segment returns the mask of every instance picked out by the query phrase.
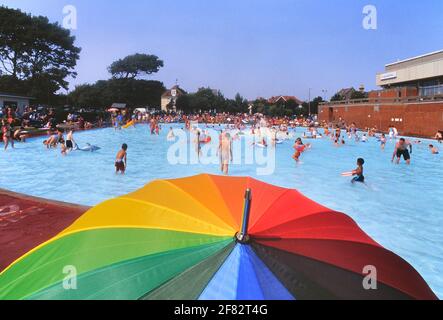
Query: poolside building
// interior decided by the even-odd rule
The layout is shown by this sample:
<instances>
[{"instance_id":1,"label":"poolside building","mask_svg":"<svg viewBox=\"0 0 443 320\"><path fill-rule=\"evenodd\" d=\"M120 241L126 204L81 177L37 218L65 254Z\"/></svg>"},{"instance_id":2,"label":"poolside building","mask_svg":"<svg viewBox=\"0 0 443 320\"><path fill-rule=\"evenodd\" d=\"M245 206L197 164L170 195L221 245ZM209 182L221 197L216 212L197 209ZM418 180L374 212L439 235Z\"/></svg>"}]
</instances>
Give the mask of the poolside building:
<instances>
[{"instance_id":1,"label":"poolside building","mask_svg":"<svg viewBox=\"0 0 443 320\"><path fill-rule=\"evenodd\" d=\"M359 128L369 128L376 127L380 130L387 131L390 125L396 127L400 133L405 135L432 136L439 130L443 130L443 50L438 51L392 63L386 65L385 70L376 75L376 83L382 89L369 92L368 98L355 100L349 99L320 104L319 109L319 120L335 123L340 117L349 123L354 121Z\"/></svg>"},{"instance_id":2,"label":"poolside building","mask_svg":"<svg viewBox=\"0 0 443 320\"><path fill-rule=\"evenodd\" d=\"M165 112L170 111L176 111L176 102L178 98L186 93L185 91L181 89L178 85L174 85L171 89L167 90L161 97L161 110Z\"/></svg>"},{"instance_id":3,"label":"poolside building","mask_svg":"<svg viewBox=\"0 0 443 320\"><path fill-rule=\"evenodd\" d=\"M0 92L0 114L5 108L10 107L15 108L18 114L23 114L24 111L26 107L30 105L30 101L34 98L12 94L4 93Z\"/></svg>"},{"instance_id":4,"label":"poolside building","mask_svg":"<svg viewBox=\"0 0 443 320\"><path fill-rule=\"evenodd\" d=\"M277 104L282 103L284 104L288 102L289 101L293 101L297 103L299 105L303 103L304 102L294 96L286 96L280 95L282 96L274 96L268 99L268 103L271 104Z\"/></svg>"}]
</instances>

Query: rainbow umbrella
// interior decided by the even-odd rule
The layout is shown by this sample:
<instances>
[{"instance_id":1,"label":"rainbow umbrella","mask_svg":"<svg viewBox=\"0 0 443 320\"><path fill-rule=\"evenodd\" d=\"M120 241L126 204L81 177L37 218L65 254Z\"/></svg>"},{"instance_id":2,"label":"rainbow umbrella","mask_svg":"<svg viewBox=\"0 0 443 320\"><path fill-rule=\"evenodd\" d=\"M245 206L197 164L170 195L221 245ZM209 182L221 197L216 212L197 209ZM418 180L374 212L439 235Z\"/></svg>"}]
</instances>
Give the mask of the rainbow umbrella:
<instances>
[{"instance_id":1,"label":"rainbow umbrella","mask_svg":"<svg viewBox=\"0 0 443 320\"><path fill-rule=\"evenodd\" d=\"M89 210L74 223L55 237L26 254L11 265L0 275L0 299L178 299L227 300L353 299L436 299L435 295L422 278L409 264L371 239L345 214L333 211L310 200L297 191L277 187L249 178L234 178L206 175L201 175L190 178L154 181L138 191L103 203ZM377 269L377 289L366 290L363 285L365 277L364 270L367 265Z\"/></svg>"}]
</instances>

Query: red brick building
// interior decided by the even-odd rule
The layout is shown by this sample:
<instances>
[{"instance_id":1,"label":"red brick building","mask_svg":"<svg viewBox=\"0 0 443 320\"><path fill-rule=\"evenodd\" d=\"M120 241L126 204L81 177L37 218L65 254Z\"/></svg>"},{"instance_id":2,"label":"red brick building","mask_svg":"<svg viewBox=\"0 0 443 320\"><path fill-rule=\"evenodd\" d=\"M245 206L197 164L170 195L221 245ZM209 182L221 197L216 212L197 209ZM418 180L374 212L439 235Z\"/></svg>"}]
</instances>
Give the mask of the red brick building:
<instances>
[{"instance_id":1,"label":"red brick building","mask_svg":"<svg viewBox=\"0 0 443 320\"><path fill-rule=\"evenodd\" d=\"M387 131L390 126L395 126L401 134L406 135L425 136L429 137L434 136L437 131L443 131L443 50L421 56L408 59L387 65L384 73L377 74L377 84L384 89L369 92L368 98L361 100L348 100L326 103L319 106L319 120L332 123L342 118L348 123L355 122L359 128L376 127L380 130Z\"/></svg>"}]
</instances>

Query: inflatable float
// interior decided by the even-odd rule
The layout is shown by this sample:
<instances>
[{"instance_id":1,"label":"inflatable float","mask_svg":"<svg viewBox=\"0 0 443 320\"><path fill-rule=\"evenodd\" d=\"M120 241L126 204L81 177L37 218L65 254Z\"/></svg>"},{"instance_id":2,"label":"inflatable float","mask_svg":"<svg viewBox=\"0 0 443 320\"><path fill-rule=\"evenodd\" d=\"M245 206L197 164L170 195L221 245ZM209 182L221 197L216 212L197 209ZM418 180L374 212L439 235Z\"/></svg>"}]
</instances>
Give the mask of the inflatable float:
<instances>
[{"instance_id":1,"label":"inflatable float","mask_svg":"<svg viewBox=\"0 0 443 320\"><path fill-rule=\"evenodd\" d=\"M208 136L204 139L200 140L200 143L205 144L210 143L212 140L213 139L209 136Z\"/></svg>"},{"instance_id":2,"label":"inflatable float","mask_svg":"<svg viewBox=\"0 0 443 320\"><path fill-rule=\"evenodd\" d=\"M125 125L121 127L124 129L126 129L130 127L135 125L135 121L133 120L131 121L130 121Z\"/></svg>"}]
</instances>

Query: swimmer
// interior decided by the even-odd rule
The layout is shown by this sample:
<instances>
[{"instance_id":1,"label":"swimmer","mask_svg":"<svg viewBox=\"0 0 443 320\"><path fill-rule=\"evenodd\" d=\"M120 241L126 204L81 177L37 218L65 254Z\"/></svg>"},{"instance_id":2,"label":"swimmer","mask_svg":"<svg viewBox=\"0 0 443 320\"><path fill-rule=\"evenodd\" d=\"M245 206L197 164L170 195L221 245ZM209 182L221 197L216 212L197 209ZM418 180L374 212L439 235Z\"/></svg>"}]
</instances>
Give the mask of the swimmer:
<instances>
[{"instance_id":1,"label":"swimmer","mask_svg":"<svg viewBox=\"0 0 443 320\"><path fill-rule=\"evenodd\" d=\"M430 143L429 148L432 154L439 154L439 149L433 145L431 144Z\"/></svg>"},{"instance_id":2,"label":"swimmer","mask_svg":"<svg viewBox=\"0 0 443 320\"><path fill-rule=\"evenodd\" d=\"M351 181L351 183L360 182L360 183L364 183L365 179L363 172L364 171L363 166L365 162L363 158L358 158L357 161L357 168L354 170L350 172L348 172L342 173L342 176L355 176Z\"/></svg>"},{"instance_id":3,"label":"swimmer","mask_svg":"<svg viewBox=\"0 0 443 320\"><path fill-rule=\"evenodd\" d=\"M127 151L128 147L126 143L124 144L123 144L121 149L117 154L115 164L116 170L116 174L120 172L123 174L125 173L127 165Z\"/></svg>"},{"instance_id":4,"label":"swimmer","mask_svg":"<svg viewBox=\"0 0 443 320\"><path fill-rule=\"evenodd\" d=\"M364 133L362 139L361 137L361 142L367 142L367 135L365 134Z\"/></svg>"},{"instance_id":5,"label":"swimmer","mask_svg":"<svg viewBox=\"0 0 443 320\"><path fill-rule=\"evenodd\" d=\"M68 151L68 149L66 145L66 143L61 143L61 154L64 156L66 156Z\"/></svg>"},{"instance_id":6,"label":"swimmer","mask_svg":"<svg viewBox=\"0 0 443 320\"><path fill-rule=\"evenodd\" d=\"M397 159L396 163L399 165L400 161L402 155L404 159L409 166L410 162L410 158L411 160L410 154L412 154L412 144L408 141L407 141L403 138L402 137L396 145L392 156L391 162L393 162L395 157L397 157ZM408 150L408 146L410 150L409 152Z\"/></svg>"},{"instance_id":7,"label":"swimmer","mask_svg":"<svg viewBox=\"0 0 443 320\"><path fill-rule=\"evenodd\" d=\"M380 140L381 145L381 149L384 150L386 145L387 140L385 135L384 132L381 136L379 142Z\"/></svg>"},{"instance_id":8,"label":"swimmer","mask_svg":"<svg viewBox=\"0 0 443 320\"><path fill-rule=\"evenodd\" d=\"M295 142L294 146L293 147L295 151L294 155L291 157L297 162L299 162L299 159L302 153L306 151L306 149L310 148L311 146L310 144L304 145L300 137Z\"/></svg>"},{"instance_id":9,"label":"swimmer","mask_svg":"<svg viewBox=\"0 0 443 320\"><path fill-rule=\"evenodd\" d=\"M14 134L13 135L13 139L19 142L25 142L26 138L25 132L23 127L18 128L20 129L15 130Z\"/></svg>"}]
</instances>

